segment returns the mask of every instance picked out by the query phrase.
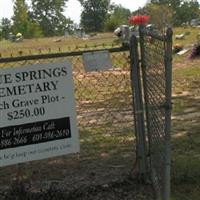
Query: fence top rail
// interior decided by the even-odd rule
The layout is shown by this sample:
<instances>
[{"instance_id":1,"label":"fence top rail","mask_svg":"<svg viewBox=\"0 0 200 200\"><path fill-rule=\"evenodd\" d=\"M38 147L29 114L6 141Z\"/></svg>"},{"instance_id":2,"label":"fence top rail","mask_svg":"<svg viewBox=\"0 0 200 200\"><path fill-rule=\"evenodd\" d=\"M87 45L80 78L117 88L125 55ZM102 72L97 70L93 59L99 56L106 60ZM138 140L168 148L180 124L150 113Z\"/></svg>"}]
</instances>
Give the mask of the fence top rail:
<instances>
[{"instance_id":1,"label":"fence top rail","mask_svg":"<svg viewBox=\"0 0 200 200\"><path fill-rule=\"evenodd\" d=\"M165 35L160 34L155 32L150 31L144 28L140 31L144 34L144 35L149 36L153 38L157 39L161 41L166 41L167 40L167 36Z\"/></svg>"},{"instance_id":2,"label":"fence top rail","mask_svg":"<svg viewBox=\"0 0 200 200\"><path fill-rule=\"evenodd\" d=\"M58 58L65 57L76 56L80 56L84 53L107 50L111 53L125 51L129 50L128 49L127 47L114 47L116 48L105 49L107 48L97 49L90 50L78 51L69 52L57 53L42 54L32 55L24 56L14 57L10 57L0 58L0 63L6 63L13 62L26 61L30 60L45 59Z\"/></svg>"}]
</instances>

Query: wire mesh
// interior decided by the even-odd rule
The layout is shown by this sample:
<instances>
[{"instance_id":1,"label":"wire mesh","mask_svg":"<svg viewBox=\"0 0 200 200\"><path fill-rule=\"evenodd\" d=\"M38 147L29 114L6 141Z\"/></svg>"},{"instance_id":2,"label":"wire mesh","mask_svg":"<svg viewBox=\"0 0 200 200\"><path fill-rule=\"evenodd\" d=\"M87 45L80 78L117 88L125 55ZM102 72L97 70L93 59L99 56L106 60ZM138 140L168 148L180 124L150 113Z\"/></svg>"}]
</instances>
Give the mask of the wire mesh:
<instances>
[{"instance_id":1,"label":"wire mesh","mask_svg":"<svg viewBox=\"0 0 200 200\"><path fill-rule=\"evenodd\" d=\"M166 81L171 82L171 79L167 80L167 70L171 69L166 67L166 47L167 41L163 39L165 37L158 36L154 33L151 35L140 32L145 35L143 35L141 41L141 48L143 80L144 94L145 103L146 109L146 119L147 123L146 125L148 136L148 141L150 160L151 179L155 188L157 199L169 199L169 170L168 165L170 165L169 156L170 145L169 144L169 134L168 129L170 129L168 122L170 118L170 109L166 105L168 96L166 96L171 94L170 83L168 86ZM170 70L168 73L170 74Z\"/></svg>"},{"instance_id":2,"label":"wire mesh","mask_svg":"<svg viewBox=\"0 0 200 200\"><path fill-rule=\"evenodd\" d=\"M148 102L147 101L148 113L148 119L149 117L148 126L149 132L151 135L150 143L151 159L151 168L156 171L154 172L157 179L157 186L163 189L164 181L164 175L163 170L165 166L165 154L164 156L165 150L165 134L164 130L165 122L164 116L165 116L164 110L160 109L160 106L165 103L165 72L164 61L163 42L155 41L153 45L148 45L147 37L145 37L145 61L146 65L145 76L146 74L145 80L147 85L146 89Z\"/></svg>"}]
</instances>

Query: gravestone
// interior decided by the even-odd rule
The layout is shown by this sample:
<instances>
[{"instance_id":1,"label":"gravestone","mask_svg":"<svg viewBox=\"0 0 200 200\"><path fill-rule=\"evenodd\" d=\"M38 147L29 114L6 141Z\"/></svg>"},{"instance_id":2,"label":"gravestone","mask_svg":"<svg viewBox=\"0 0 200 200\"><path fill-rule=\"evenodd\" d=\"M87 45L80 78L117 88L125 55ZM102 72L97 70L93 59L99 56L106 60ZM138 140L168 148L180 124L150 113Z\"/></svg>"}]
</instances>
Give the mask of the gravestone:
<instances>
[{"instance_id":1,"label":"gravestone","mask_svg":"<svg viewBox=\"0 0 200 200\"><path fill-rule=\"evenodd\" d=\"M86 72L97 71L104 71L108 70L112 68L112 64L109 52L108 50L104 50L102 51L98 51L83 53L83 61L85 69Z\"/></svg>"}]
</instances>

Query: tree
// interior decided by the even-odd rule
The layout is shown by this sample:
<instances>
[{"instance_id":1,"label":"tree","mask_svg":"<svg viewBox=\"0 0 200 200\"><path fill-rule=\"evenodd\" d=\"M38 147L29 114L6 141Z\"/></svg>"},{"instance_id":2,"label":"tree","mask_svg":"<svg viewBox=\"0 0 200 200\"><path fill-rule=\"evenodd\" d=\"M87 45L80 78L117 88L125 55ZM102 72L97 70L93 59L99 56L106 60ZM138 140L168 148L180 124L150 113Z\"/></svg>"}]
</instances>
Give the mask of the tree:
<instances>
[{"instance_id":1,"label":"tree","mask_svg":"<svg viewBox=\"0 0 200 200\"><path fill-rule=\"evenodd\" d=\"M156 3L161 4L162 3L164 4L170 1L168 0L151 0L151 3Z\"/></svg>"},{"instance_id":2,"label":"tree","mask_svg":"<svg viewBox=\"0 0 200 200\"><path fill-rule=\"evenodd\" d=\"M36 37L42 36L41 35L42 33L40 28L38 24L35 22L31 21L28 9L28 5L26 4L25 0L15 0L14 5L14 14L12 18L13 22L13 24L12 29L15 34L19 32L22 33L23 36L27 38Z\"/></svg>"},{"instance_id":3,"label":"tree","mask_svg":"<svg viewBox=\"0 0 200 200\"><path fill-rule=\"evenodd\" d=\"M1 34L0 32L1 36L1 38L9 39L8 38L9 34L11 31L11 21L7 18L2 18L0 28L1 32L0 30Z\"/></svg>"},{"instance_id":4,"label":"tree","mask_svg":"<svg viewBox=\"0 0 200 200\"><path fill-rule=\"evenodd\" d=\"M177 12L175 16L174 17L174 21L175 25L181 25L183 23L190 22L192 19L197 18L198 18L199 14L199 3L196 1L183 1L177 10Z\"/></svg>"},{"instance_id":5,"label":"tree","mask_svg":"<svg viewBox=\"0 0 200 200\"><path fill-rule=\"evenodd\" d=\"M181 25L181 24L186 22L191 21L192 18L197 18L199 14L199 4L197 0L151 0L151 3L156 4L161 4L161 3L166 5L167 6L171 8L173 15L173 24L176 25Z\"/></svg>"},{"instance_id":6,"label":"tree","mask_svg":"<svg viewBox=\"0 0 200 200\"><path fill-rule=\"evenodd\" d=\"M26 36L28 24L29 23L28 16L28 7L26 3L25 4L25 0L16 0L14 4L14 16L12 17L13 23L13 31L16 33L20 32L21 33Z\"/></svg>"},{"instance_id":7,"label":"tree","mask_svg":"<svg viewBox=\"0 0 200 200\"><path fill-rule=\"evenodd\" d=\"M65 5L68 0L32 0L32 12L31 14L34 21L38 22L45 36L49 36L60 35L64 34L65 29L68 23L71 23L71 20L66 18L63 14L63 13L65 6Z\"/></svg>"},{"instance_id":8,"label":"tree","mask_svg":"<svg viewBox=\"0 0 200 200\"><path fill-rule=\"evenodd\" d=\"M176 5L180 5L181 2L185 0L151 0L150 2L152 3L165 4L169 5L170 4Z\"/></svg>"},{"instance_id":9,"label":"tree","mask_svg":"<svg viewBox=\"0 0 200 200\"><path fill-rule=\"evenodd\" d=\"M107 16L110 3L110 0L79 0L83 8L83 10L81 14L81 24L87 33L88 32L98 32L103 30L104 26Z\"/></svg>"},{"instance_id":10,"label":"tree","mask_svg":"<svg viewBox=\"0 0 200 200\"><path fill-rule=\"evenodd\" d=\"M171 25L172 23L173 12L171 8L167 5L163 4L148 4L145 9L146 9L146 11L150 17L151 22L152 24L156 24L157 27L161 29L165 26L167 25Z\"/></svg>"},{"instance_id":11,"label":"tree","mask_svg":"<svg viewBox=\"0 0 200 200\"><path fill-rule=\"evenodd\" d=\"M128 18L131 14L131 11L129 9L125 8L120 5L112 5L112 10L111 10L109 15L106 21L105 25L105 29L109 31L112 31L119 26L123 24L128 24Z\"/></svg>"}]
</instances>

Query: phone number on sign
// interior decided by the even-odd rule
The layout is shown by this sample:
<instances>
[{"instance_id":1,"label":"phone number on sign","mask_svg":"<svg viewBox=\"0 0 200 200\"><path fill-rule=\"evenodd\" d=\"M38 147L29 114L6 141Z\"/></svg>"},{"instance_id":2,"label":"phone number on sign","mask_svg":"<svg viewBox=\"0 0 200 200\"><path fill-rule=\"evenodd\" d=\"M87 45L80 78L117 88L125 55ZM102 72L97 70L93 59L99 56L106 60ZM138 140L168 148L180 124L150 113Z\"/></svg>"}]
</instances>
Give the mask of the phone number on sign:
<instances>
[{"instance_id":1,"label":"phone number on sign","mask_svg":"<svg viewBox=\"0 0 200 200\"><path fill-rule=\"evenodd\" d=\"M49 140L63 138L63 137L66 138L70 136L70 131L68 129L64 129L62 130L58 130L48 131L43 133L37 134L34 135L32 139L33 142L39 142L41 140Z\"/></svg>"},{"instance_id":2,"label":"phone number on sign","mask_svg":"<svg viewBox=\"0 0 200 200\"><path fill-rule=\"evenodd\" d=\"M17 110L10 112L7 113L8 120L16 120L20 119L33 117L44 116L45 114L45 108L43 107L36 107L32 109L25 108L27 109L23 109Z\"/></svg>"}]
</instances>

